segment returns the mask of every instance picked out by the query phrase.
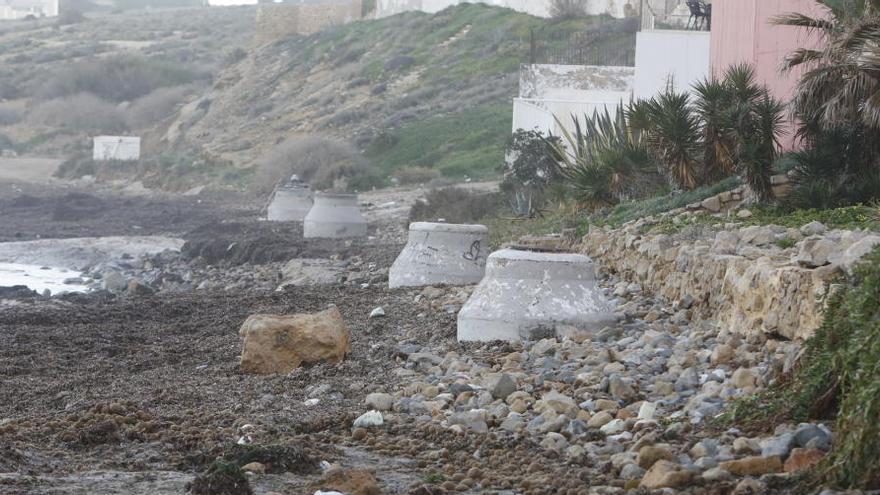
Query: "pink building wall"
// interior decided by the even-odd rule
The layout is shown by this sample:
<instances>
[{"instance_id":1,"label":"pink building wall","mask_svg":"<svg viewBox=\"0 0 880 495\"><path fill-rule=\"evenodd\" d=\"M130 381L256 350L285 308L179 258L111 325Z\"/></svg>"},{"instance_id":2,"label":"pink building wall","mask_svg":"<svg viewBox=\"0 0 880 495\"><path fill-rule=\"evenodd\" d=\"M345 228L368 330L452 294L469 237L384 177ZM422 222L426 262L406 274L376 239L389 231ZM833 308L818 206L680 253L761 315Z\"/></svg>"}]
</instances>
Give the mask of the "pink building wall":
<instances>
[{"instance_id":1,"label":"pink building wall","mask_svg":"<svg viewBox=\"0 0 880 495\"><path fill-rule=\"evenodd\" d=\"M785 102L789 102L801 71L782 74L780 69L785 57L796 48L815 45L818 40L803 29L772 24L771 20L776 16L792 12L798 12L819 17L824 13L814 0L712 0L713 18L710 55L710 66L713 74L719 75L729 66L745 62L754 66L759 81L768 87L773 95ZM784 149L792 149L795 145L793 135L794 125L790 123L787 136L783 140Z\"/></svg>"}]
</instances>

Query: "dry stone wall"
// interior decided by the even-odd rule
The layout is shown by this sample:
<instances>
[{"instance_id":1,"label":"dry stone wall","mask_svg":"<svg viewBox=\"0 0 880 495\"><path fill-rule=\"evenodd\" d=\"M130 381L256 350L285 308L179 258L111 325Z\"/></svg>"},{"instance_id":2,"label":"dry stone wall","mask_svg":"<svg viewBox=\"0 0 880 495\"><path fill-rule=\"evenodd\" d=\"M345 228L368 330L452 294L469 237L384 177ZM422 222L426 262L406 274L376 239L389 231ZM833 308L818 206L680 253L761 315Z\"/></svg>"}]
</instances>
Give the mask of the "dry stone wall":
<instances>
[{"instance_id":1,"label":"dry stone wall","mask_svg":"<svg viewBox=\"0 0 880 495\"><path fill-rule=\"evenodd\" d=\"M362 18L362 0L330 0L326 1L300 4L260 4L257 9L255 42L259 45L269 43L295 35L308 35L322 30L330 26L346 24Z\"/></svg>"},{"instance_id":2,"label":"dry stone wall","mask_svg":"<svg viewBox=\"0 0 880 495\"><path fill-rule=\"evenodd\" d=\"M791 339L808 339L821 324L824 304L836 277L850 270L854 264L880 242L880 235L860 231L828 231L820 224L814 223L797 230L774 226L731 227L697 239L683 239L664 234L644 234L651 222L642 220L619 229L593 229L582 241L579 250L599 261L606 269L672 303L675 309L691 311L690 318L714 321L731 331L746 335L761 333L778 335ZM784 238L798 242L792 247L783 249L775 243Z\"/></svg>"}]
</instances>

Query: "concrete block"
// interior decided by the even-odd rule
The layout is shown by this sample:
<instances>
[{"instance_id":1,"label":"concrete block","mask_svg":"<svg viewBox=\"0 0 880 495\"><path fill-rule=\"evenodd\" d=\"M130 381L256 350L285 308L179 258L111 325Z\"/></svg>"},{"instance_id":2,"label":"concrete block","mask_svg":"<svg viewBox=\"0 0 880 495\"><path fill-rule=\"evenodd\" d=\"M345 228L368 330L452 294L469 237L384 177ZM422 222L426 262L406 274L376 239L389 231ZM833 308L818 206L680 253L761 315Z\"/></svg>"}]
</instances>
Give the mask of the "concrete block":
<instances>
[{"instance_id":1,"label":"concrete block","mask_svg":"<svg viewBox=\"0 0 880 495\"><path fill-rule=\"evenodd\" d=\"M268 221L295 221L302 222L312 207L313 203L312 192L308 185L300 183L288 183L276 190L268 209Z\"/></svg>"},{"instance_id":2,"label":"concrete block","mask_svg":"<svg viewBox=\"0 0 880 495\"><path fill-rule=\"evenodd\" d=\"M410 224L408 242L390 269L389 274L389 284L390 288L403 287L414 287L439 284L456 285L476 284L483 278L488 251L488 229L481 225L464 225L421 222Z\"/></svg>"},{"instance_id":3,"label":"concrete block","mask_svg":"<svg viewBox=\"0 0 880 495\"><path fill-rule=\"evenodd\" d=\"M609 300L598 287L595 264L588 257L574 254L541 253L506 249L493 253L488 257L485 276L460 312L458 318L458 341L528 340L556 336L558 326L570 326L587 331L597 331L618 321Z\"/></svg>"},{"instance_id":4,"label":"concrete block","mask_svg":"<svg viewBox=\"0 0 880 495\"><path fill-rule=\"evenodd\" d=\"M344 238L365 237L367 233L367 222L358 208L356 195L325 193L315 193L313 205L303 222L304 238Z\"/></svg>"}]
</instances>

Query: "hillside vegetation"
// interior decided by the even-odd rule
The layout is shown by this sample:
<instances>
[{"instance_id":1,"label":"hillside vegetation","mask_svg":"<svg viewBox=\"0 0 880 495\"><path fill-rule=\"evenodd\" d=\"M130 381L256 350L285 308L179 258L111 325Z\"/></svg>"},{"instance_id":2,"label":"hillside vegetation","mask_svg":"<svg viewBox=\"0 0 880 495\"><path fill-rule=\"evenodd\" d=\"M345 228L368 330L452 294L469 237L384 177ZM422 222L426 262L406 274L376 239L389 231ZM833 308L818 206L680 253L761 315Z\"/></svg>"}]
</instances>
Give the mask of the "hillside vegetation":
<instances>
[{"instance_id":1,"label":"hillside vegetation","mask_svg":"<svg viewBox=\"0 0 880 495\"><path fill-rule=\"evenodd\" d=\"M68 23L61 19L55 21L11 22L0 25L0 148L12 150L20 154L65 157L90 150L89 136L101 133L125 133L147 137L149 151L158 155L167 149L153 137L156 129L177 112L179 106L201 96L219 71L250 43L253 36L254 7L204 8L91 14Z\"/></svg>"},{"instance_id":2,"label":"hillside vegetation","mask_svg":"<svg viewBox=\"0 0 880 495\"><path fill-rule=\"evenodd\" d=\"M562 33L593 29L601 23L603 40L627 39L634 35L623 21L595 18L553 21L479 4L466 4L431 15L414 12L374 21L364 21L334 28L306 37L294 37L254 49L247 58L224 70L202 102L203 112L184 113L174 132L188 143L240 164L249 164L270 153L273 146L295 135L315 134L351 141L386 178L403 167L431 168L450 178L495 176L511 131L511 100L518 92L518 66L528 60L530 28L547 29Z\"/></svg>"}]
</instances>

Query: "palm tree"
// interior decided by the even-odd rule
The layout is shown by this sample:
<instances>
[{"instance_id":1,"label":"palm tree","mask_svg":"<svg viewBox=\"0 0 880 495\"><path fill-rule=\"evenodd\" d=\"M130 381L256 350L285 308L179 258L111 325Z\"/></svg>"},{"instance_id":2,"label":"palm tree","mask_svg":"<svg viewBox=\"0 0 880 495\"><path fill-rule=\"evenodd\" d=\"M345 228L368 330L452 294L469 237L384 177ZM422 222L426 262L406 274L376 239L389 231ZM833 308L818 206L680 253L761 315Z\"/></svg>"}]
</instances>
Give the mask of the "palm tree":
<instances>
[{"instance_id":1,"label":"palm tree","mask_svg":"<svg viewBox=\"0 0 880 495\"><path fill-rule=\"evenodd\" d=\"M816 0L827 12L826 17L812 17L802 13L791 13L777 17L774 22L780 25L800 27L818 35L823 46L819 48L800 48L791 53L784 62L783 69L790 70L803 66L806 70L799 82L792 103L796 116L806 123L817 123L824 129L859 123L880 132L880 0Z\"/></svg>"},{"instance_id":2,"label":"palm tree","mask_svg":"<svg viewBox=\"0 0 880 495\"><path fill-rule=\"evenodd\" d=\"M800 48L787 56L783 69L789 70L799 67L805 70L799 81L792 102L793 115L801 122L797 135L811 148L828 147L838 150L832 169L814 166L815 161L810 154L795 155L798 188L805 198L815 197L821 193L842 204L872 200L880 196L880 124L880 0L815 0L827 12L826 16L815 18L799 13L791 13L774 19L777 24L804 28L819 37L821 45L816 48ZM821 179L816 176L819 171L824 175Z\"/></svg>"}]
</instances>

